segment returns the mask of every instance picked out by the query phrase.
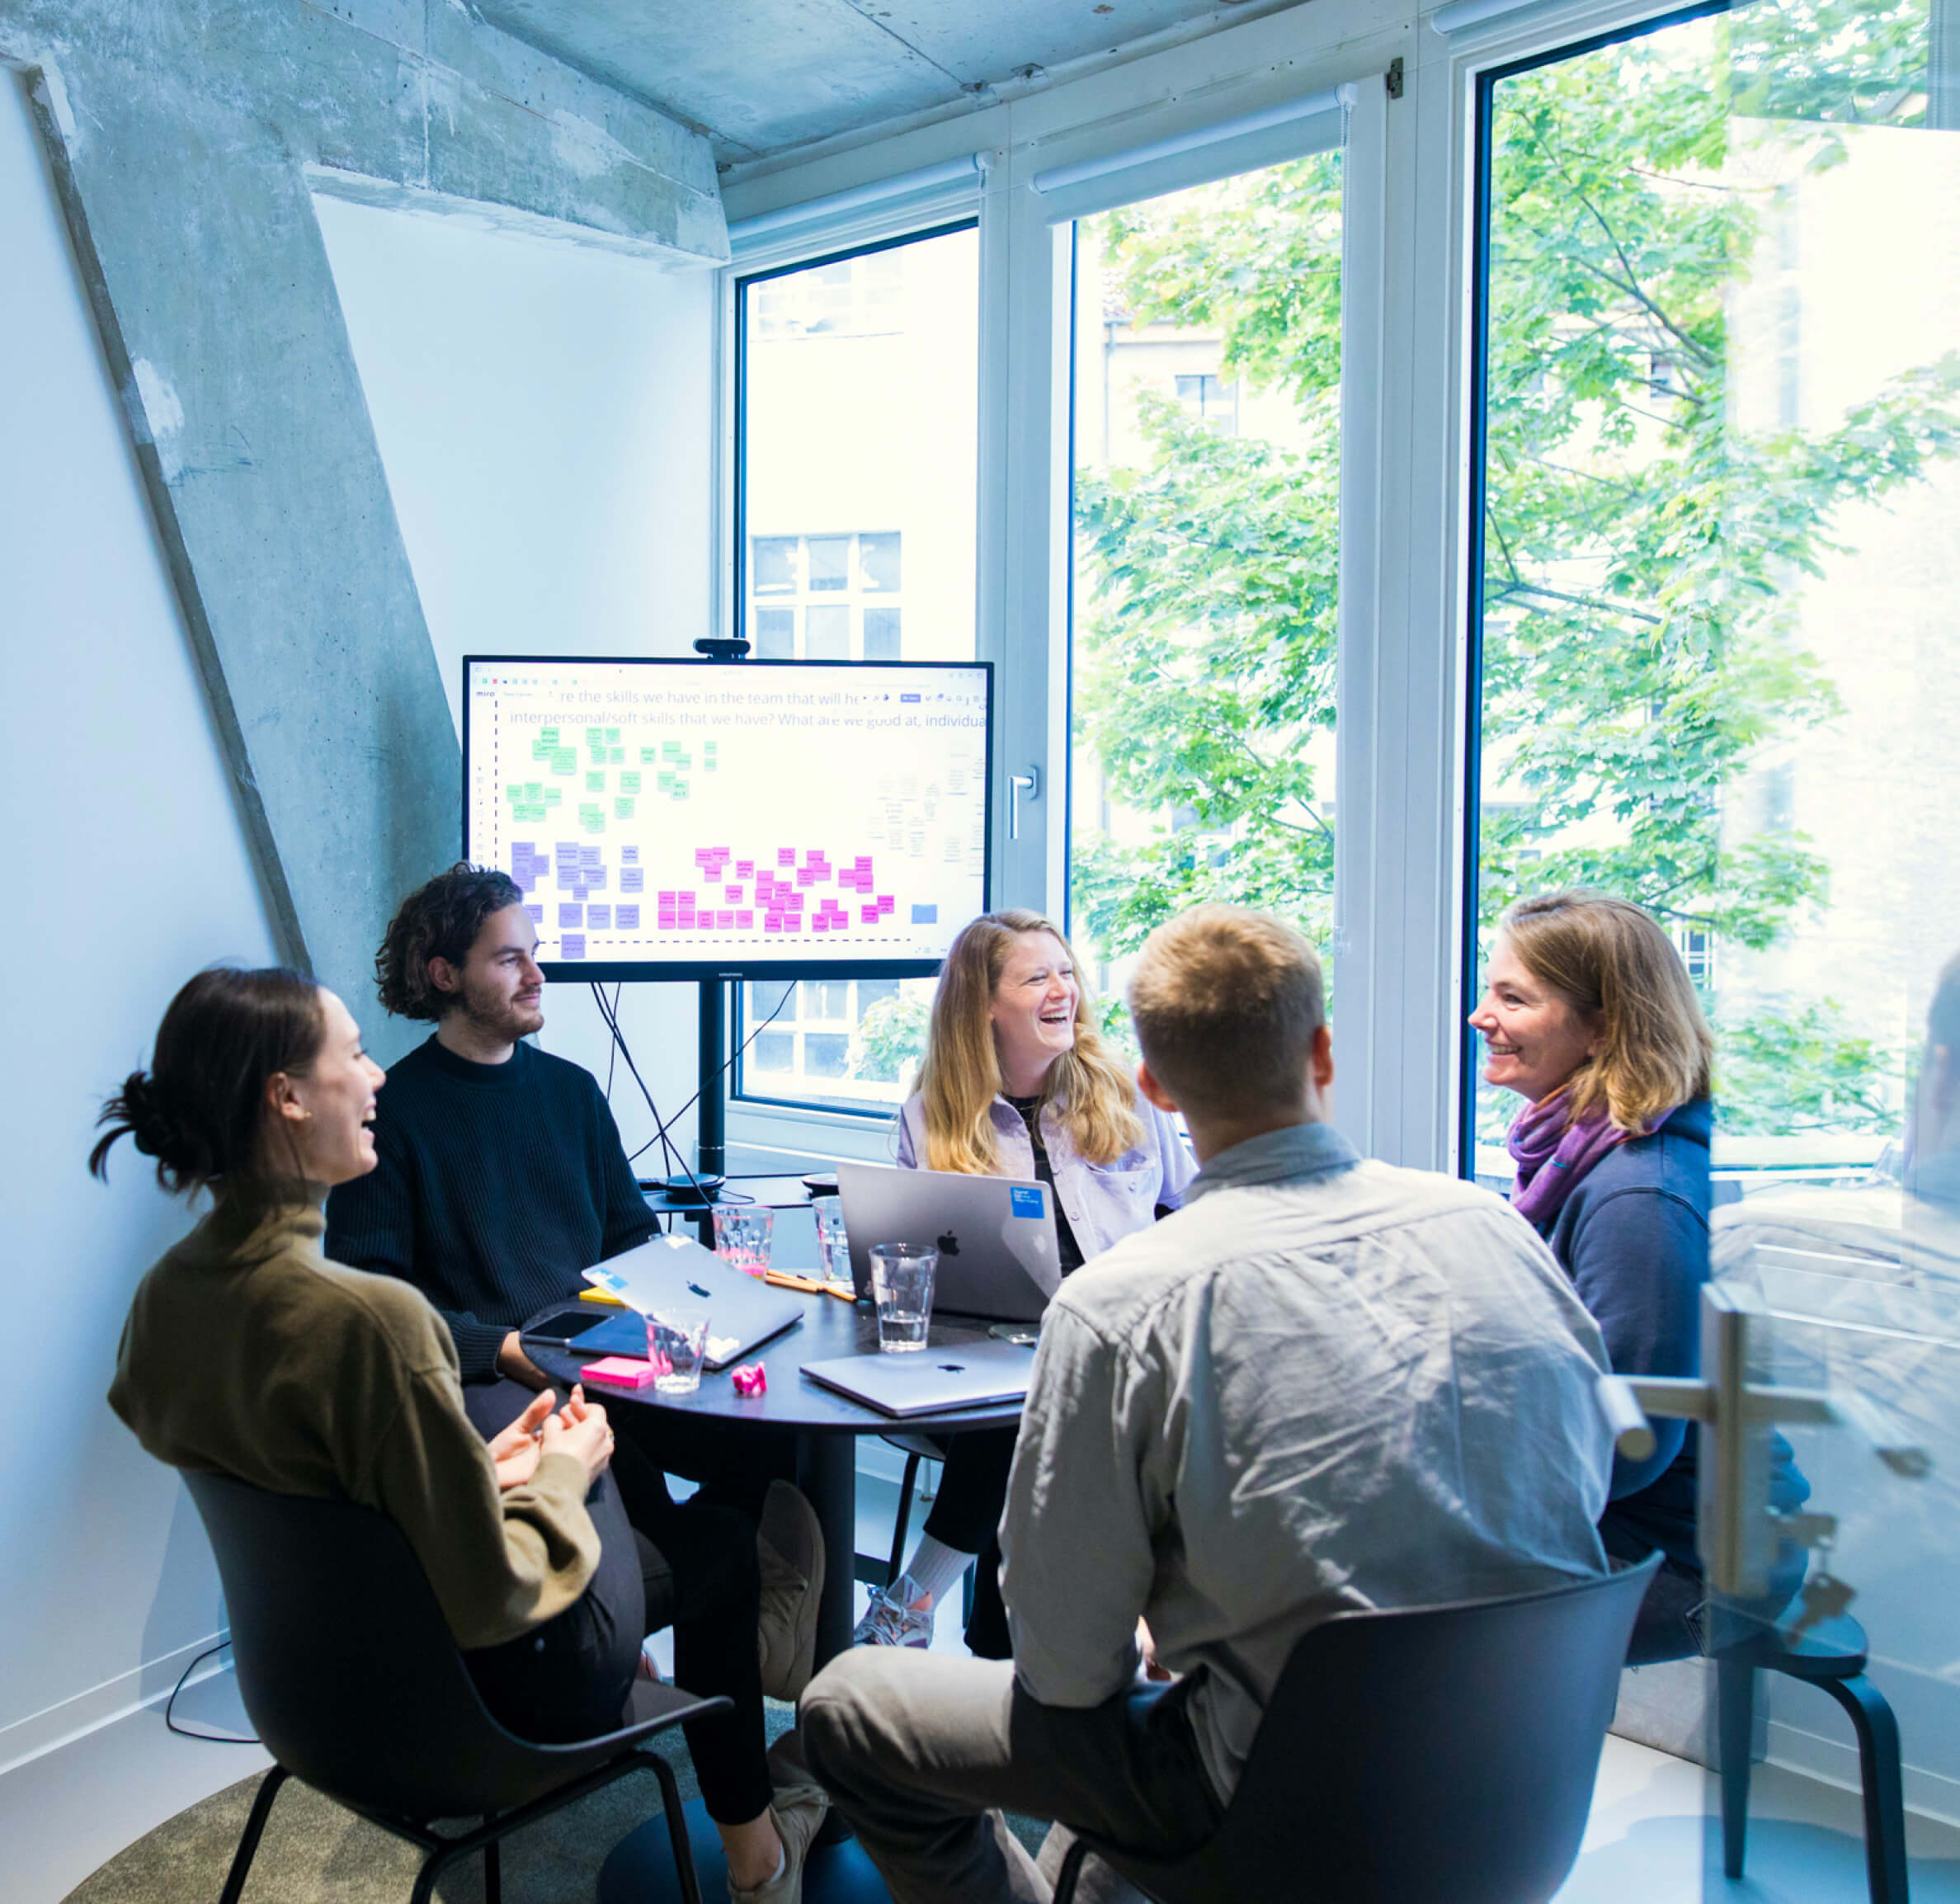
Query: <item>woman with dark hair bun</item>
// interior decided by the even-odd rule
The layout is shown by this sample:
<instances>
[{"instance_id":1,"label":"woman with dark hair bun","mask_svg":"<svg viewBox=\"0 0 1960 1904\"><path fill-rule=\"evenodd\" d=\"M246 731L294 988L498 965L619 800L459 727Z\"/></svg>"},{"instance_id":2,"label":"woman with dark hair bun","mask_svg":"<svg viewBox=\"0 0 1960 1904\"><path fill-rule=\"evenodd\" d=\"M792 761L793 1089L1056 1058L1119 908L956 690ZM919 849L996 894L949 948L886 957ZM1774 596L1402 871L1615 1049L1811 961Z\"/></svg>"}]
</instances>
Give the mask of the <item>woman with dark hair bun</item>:
<instances>
[{"instance_id":1,"label":"woman with dark hair bun","mask_svg":"<svg viewBox=\"0 0 1960 1904\"><path fill-rule=\"evenodd\" d=\"M365 1054L355 1021L337 997L291 971L217 968L193 978L166 1011L150 1071L133 1073L106 1107L89 1165L102 1176L111 1148L126 1133L173 1191L210 1190L210 1213L145 1275L134 1296L109 1401L152 1454L179 1468L226 1473L273 1492L348 1500L389 1515L406 1534L488 1707L515 1732L543 1741L587 1737L615 1725L641 1662L649 1585L667 1591L666 1562L629 1526L607 1472L615 1443L605 1412L576 1389L562 1409L549 1390L488 1443L466 1415L450 1333L424 1295L403 1281L330 1262L321 1251L326 1191L375 1167L371 1120L384 1074ZM795 1904L803 1853L823 1813L822 1794L799 1784L773 1797L761 1729L724 1712L686 1728L739 1904ZM755 1672L753 1605L724 1623Z\"/></svg>"}]
</instances>

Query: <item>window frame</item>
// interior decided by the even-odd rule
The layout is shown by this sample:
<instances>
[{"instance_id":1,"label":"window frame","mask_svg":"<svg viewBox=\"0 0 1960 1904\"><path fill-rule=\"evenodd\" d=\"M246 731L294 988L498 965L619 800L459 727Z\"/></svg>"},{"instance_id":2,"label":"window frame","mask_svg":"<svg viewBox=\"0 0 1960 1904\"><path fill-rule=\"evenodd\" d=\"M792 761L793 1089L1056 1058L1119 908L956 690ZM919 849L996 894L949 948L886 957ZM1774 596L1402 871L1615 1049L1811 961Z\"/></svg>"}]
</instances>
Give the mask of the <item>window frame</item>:
<instances>
[{"instance_id":1,"label":"window frame","mask_svg":"<svg viewBox=\"0 0 1960 1904\"><path fill-rule=\"evenodd\" d=\"M1464 458L1466 493L1463 563L1462 797L1458 963L1458 1030L1454 1165L1458 1176L1475 1178L1477 1036L1467 1020L1479 997L1479 926L1482 802L1485 521L1486 472L1487 469L1491 222L1495 92L1502 81L1732 9L1731 0L1698 0L1657 12L1645 11L1620 24L1594 29L1520 54L1480 64L1469 76L1474 87L1468 214L1469 219L1468 345L1465 367L1468 403Z\"/></svg>"},{"instance_id":2,"label":"window frame","mask_svg":"<svg viewBox=\"0 0 1960 1904\"><path fill-rule=\"evenodd\" d=\"M1468 519L1474 153L1477 82L1482 73L1680 11L1648 0L1521 0L1517 7L1448 6L1384 20L1375 0L1317 0L927 125L794 161L737 167L723 184L733 221L837 198L835 217L813 218L778 242L744 246L723 276L808 259L978 210L981 238L978 657L998 663L992 837L996 902L1055 912L1066 905L1069 543L1072 469L1068 443L1072 219L1095 205L1044 202L1030 181L1055 168L1119 158L1336 86L1352 85L1343 186L1344 285L1337 770L1341 810L1332 940L1337 1124L1364 1153L1407 1166L1454 1171L1463 1156L1463 1016L1476 973L1465 958ZM729 1150L739 1169L893 1154L888 1121L735 1100L729 1109ZM717 622L732 625L730 293L719 326ZM951 194L866 210L858 195L878 181L953 164L960 154L978 170ZM1200 153L1181 175L1161 164L1104 205L1150 196L1215 175ZM1007 837L1010 775L1040 766L1043 797L1022 802L1022 838ZM1399 59L1401 90L1392 98L1383 79Z\"/></svg>"}]
</instances>

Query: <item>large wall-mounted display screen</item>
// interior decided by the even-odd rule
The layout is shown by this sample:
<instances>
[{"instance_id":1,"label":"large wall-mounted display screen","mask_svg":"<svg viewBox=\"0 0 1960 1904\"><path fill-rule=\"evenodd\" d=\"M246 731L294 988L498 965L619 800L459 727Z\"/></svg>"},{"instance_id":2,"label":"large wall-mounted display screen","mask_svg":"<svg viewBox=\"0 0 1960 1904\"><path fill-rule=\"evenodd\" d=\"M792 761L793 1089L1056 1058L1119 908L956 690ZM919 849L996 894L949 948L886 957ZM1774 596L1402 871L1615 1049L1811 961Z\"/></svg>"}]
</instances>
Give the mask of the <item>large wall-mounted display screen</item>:
<instances>
[{"instance_id":1,"label":"large wall-mounted display screen","mask_svg":"<svg viewBox=\"0 0 1960 1904\"><path fill-rule=\"evenodd\" d=\"M612 979L806 974L842 968L870 975L917 976L935 971L960 926L988 907L992 668L986 664L771 662L469 656L464 660L464 856L508 871L525 894L549 976Z\"/></svg>"}]
</instances>

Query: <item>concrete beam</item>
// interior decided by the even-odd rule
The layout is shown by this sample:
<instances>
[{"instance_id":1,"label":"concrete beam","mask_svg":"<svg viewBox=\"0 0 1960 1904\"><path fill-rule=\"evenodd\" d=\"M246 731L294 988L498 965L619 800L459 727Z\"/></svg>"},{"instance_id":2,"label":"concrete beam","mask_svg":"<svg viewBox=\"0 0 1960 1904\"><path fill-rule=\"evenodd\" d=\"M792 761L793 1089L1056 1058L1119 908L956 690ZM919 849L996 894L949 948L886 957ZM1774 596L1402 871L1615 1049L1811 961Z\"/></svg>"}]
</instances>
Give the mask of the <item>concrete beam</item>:
<instances>
[{"instance_id":1,"label":"concrete beam","mask_svg":"<svg viewBox=\"0 0 1960 1904\"><path fill-rule=\"evenodd\" d=\"M311 202L309 176L364 196L436 203L612 247L694 261L727 256L713 160L704 139L491 29L453 0L0 0L0 58L28 70L30 92L259 865L282 951L355 1002L385 1058L415 1034L381 1026L372 1006L372 952L398 897L454 857L460 838L459 751ZM186 903L195 903L198 842L184 841Z\"/></svg>"}]
</instances>

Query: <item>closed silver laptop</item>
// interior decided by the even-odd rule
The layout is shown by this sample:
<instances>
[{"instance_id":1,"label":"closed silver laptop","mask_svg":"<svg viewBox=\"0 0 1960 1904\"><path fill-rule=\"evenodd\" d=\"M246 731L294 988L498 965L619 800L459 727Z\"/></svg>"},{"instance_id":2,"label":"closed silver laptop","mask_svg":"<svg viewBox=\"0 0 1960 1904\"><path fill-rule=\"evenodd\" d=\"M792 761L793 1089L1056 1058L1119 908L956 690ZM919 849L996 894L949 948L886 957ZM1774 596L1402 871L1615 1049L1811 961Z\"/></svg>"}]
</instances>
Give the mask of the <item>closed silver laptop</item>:
<instances>
[{"instance_id":1,"label":"closed silver laptop","mask_svg":"<svg viewBox=\"0 0 1960 1904\"><path fill-rule=\"evenodd\" d=\"M1001 1321L1038 1320L1062 1280L1051 1191L1039 1181L840 1162L837 1177L855 1285L860 1298L870 1293L869 1249L879 1243L931 1244L939 1250L933 1312Z\"/></svg>"},{"instance_id":2,"label":"closed silver laptop","mask_svg":"<svg viewBox=\"0 0 1960 1904\"><path fill-rule=\"evenodd\" d=\"M716 1373L738 1361L758 1346L802 1322L805 1311L803 1300L735 1270L691 1238L672 1233L656 1237L581 1273L587 1281L631 1305L640 1314L596 1321L596 1327L568 1344L569 1351L581 1355L620 1354L643 1358L648 1354L643 1317L665 1308L705 1310L709 1317L705 1367Z\"/></svg>"},{"instance_id":3,"label":"closed silver laptop","mask_svg":"<svg viewBox=\"0 0 1960 1904\"><path fill-rule=\"evenodd\" d=\"M801 1372L819 1383L889 1416L905 1417L1025 1400L1035 1353L1032 1348L995 1339L954 1348L932 1348L901 1354L869 1353L803 1364Z\"/></svg>"}]
</instances>

